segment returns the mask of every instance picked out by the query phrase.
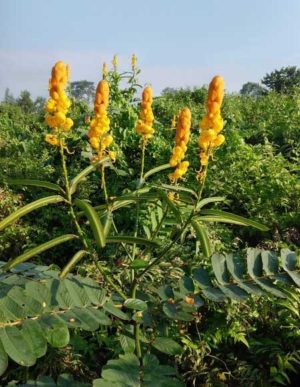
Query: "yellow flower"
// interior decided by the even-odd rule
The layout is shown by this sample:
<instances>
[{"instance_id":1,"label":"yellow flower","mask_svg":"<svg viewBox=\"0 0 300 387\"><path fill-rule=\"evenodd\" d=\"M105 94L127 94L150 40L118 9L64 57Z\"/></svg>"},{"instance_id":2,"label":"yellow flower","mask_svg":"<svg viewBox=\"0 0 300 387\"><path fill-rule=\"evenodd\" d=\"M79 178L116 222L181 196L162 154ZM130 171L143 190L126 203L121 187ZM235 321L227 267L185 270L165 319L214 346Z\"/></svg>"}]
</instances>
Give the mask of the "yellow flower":
<instances>
[{"instance_id":1,"label":"yellow flower","mask_svg":"<svg viewBox=\"0 0 300 387\"><path fill-rule=\"evenodd\" d=\"M207 165L210 157L212 155L214 148L218 147L225 141L225 137L219 133L222 131L224 124L223 120L221 116L221 105L223 100L224 94L224 79L220 76L215 76L212 80L209 86L208 95L206 106L206 114L200 122L199 126L201 130L200 136L198 142L200 149L200 156L199 154L201 165L203 166Z\"/></svg>"},{"instance_id":2,"label":"yellow flower","mask_svg":"<svg viewBox=\"0 0 300 387\"><path fill-rule=\"evenodd\" d=\"M173 192L169 192L168 191L167 196L171 201L174 201L175 199L175 193Z\"/></svg>"},{"instance_id":3,"label":"yellow flower","mask_svg":"<svg viewBox=\"0 0 300 387\"><path fill-rule=\"evenodd\" d=\"M104 62L102 67L102 71L103 79L105 79L107 77L108 73L108 68L106 63Z\"/></svg>"},{"instance_id":4,"label":"yellow flower","mask_svg":"<svg viewBox=\"0 0 300 387\"><path fill-rule=\"evenodd\" d=\"M187 161L181 162L185 156L190 135L191 119L191 111L187 108L183 108L178 116L178 120L175 139L175 146L173 149L171 157L169 161L170 166L174 167L177 166L176 170L169 176L172 181L176 182L178 178L180 178L186 173L189 164Z\"/></svg>"},{"instance_id":5,"label":"yellow flower","mask_svg":"<svg viewBox=\"0 0 300 387\"><path fill-rule=\"evenodd\" d=\"M110 159L114 162L116 161L117 153L116 151L109 151L108 156L109 154Z\"/></svg>"},{"instance_id":6,"label":"yellow flower","mask_svg":"<svg viewBox=\"0 0 300 387\"><path fill-rule=\"evenodd\" d=\"M47 125L53 129L54 134L46 135L45 140L52 145L59 146L59 141L57 138L56 133L61 134L65 131L69 131L73 125L72 119L66 116L71 103L65 92L65 88L69 79L69 67L64 62L60 61L53 66L51 74L51 77L49 81L49 91L50 97L46 104L45 109L47 114L45 118Z\"/></svg>"},{"instance_id":7,"label":"yellow flower","mask_svg":"<svg viewBox=\"0 0 300 387\"><path fill-rule=\"evenodd\" d=\"M114 69L114 71L117 71L118 61L117 55L114 55L113 58L112 62Z\"/></svg>"},{"instance_id":8,"label":"yellow flower","mask_svg":"<svg viewBox=\"0 0 300 387\"><path fill-rule=\"evenodd\" d=\"M145 142L150 139L153 135L155 131L153 127L152 127L154 119L154 116L152 110L152 101L153 103L152 88L148 86L144 88L142 95L141 108L140 117L136 125L136 132L140 134L141 135L144 142Z\"/></svg>"},{"instance_id":9,"label":"yellow flower","mask_svg":"<svg viewBox=\"0 0 300 387\"><path fill-rule=\"evenodd\" d=\"M137 62L137 58L135 54L132 54L131 63L132 71L135 71Z\"/></svg>"},{"instance_id":10,"label":"yellow flower","mask_svg":"<svg viewBox=\"0 0 300 387\"><path fill-rule=\"evenodd\" d=\"M60 146L59 141L56 135L52 134L46 134L45 139L45 141L54 146Z\"/></svg>"},{"instance_id":11,"label":"yellow flower","mask_svg":"<svg viewBox=\"0 0 300 387\"><path fill-rule=\"evenodd\" d=\"M90 129L88 133L89 142L91 146L97 153L97 159L100 160L104 158L108 154L109 156L110 152L107 149L113 141L113 136L107 133L110 131L110 120L107 114L107 109L109 102L109 86L108 81L104 79L99 82L97 86L94 104L94 108L95 116L90 122ZM111 159L115 159L114 152L112 153Z\"/></svg>"}]
</instances>

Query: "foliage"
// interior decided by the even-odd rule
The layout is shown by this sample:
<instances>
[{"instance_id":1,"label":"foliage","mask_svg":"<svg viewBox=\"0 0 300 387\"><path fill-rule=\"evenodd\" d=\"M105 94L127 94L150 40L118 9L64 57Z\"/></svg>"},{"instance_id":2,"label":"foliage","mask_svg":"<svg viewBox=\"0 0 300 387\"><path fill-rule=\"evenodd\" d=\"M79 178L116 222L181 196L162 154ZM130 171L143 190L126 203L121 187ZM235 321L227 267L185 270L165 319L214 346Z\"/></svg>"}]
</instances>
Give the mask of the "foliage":
<instances>
[{"instance_id":1,"label":"foliage","mask_svg":"<svg viewBox=\"0 0 300 387\"><path fill-rule=\"evenodd\" d=\"M299 185L296 164L299 157L298 126L298 94L280 95L273 93L255 98L237 95L227 95L222 113L226 120L226 143L210 162L205 186L198 162L195 130L204 111L207 88L188 90L166 90L153 102L155 135L142 154L135 128L139 107L138 68L119 74L115 60L114 69L104 75L110 84L111 102L108 111L118 156L117 164L106 158L90 162L92 155L86 136L91 108L83 101L73 100L69 113L76 127L65 136L66 144L51 148L42 141L46 129L40 113L26 113L14 104L2 103L0 120L1 156L1 215L0 222L3 263L1 267L0 362L5 383L12 380L31 385L74 383L71 376L58 376L66 372L93 385L147 386L156 385L230 385L269 386L289 384L299 362L299 278L297 253L293 251L298 238L280 253L250 248L245 257L241 248L248 245L266 245L266 238L278 241L276 248L285 246L285 230L299 225ZM169 159L175 134L171 128L171 120L185 105L189 105L193 115L191 141L187 156L191 164L183 184L170 184L167 175L170 171ZM14 362L30 366L26 371L11 362L7 371L7 354ZM240 252L224 253L238 248ZM40 265L25 262L32 259Z\"/></svg>"},{"instance_id":2,"label":"foliage","mask_svg":"<svg viewBox=\"0 0 300 387\"><path fill-rule=\"evenodd\" d=\"M79 100L84 101L89 104L90 103L91 103L94 97L95 92L95 88L94 83L86 80L72 82L70 82L70 92L71 96Z\"/></svg>"},{"instance_id":3,"label":"foliage","mask_svg":"<svg viewBox=\"0 0 300 387\"><path fill-rule=\"evenodd\" d=\"M242 87L239 94L247 96L256 97L264 95L266 92L266 91L262 86L257 83L253 82L246 82Z\"/></svg>"},{"instance_id":4,"label":"foliage","mask_svg":"<svg viewBox=\"0 0 300 387\"><path fill-rule=\"evenodd\" d=\"M269 74L265 75L261 82L270 90L279 93L287 94L292 93L294 88L300 86L300 70L295 66L287 66L289 67L284 67L278 70L275 70Z\"/></svg>"}]
</instances>

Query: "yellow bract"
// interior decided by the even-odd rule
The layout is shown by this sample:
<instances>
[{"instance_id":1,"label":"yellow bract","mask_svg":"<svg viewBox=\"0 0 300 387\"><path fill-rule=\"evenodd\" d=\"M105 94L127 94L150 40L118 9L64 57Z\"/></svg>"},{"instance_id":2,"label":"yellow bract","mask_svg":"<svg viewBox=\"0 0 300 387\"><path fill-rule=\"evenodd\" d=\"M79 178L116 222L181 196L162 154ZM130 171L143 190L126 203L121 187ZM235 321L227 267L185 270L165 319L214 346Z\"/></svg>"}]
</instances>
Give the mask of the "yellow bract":
<instances>
[{"instance_id":1,"label":"yellow bract","mask_svg":"<svg viewBox=\"0 0 300 387\"><path fill-rule=\"evenodd\" d=\"M212 80L209 86L207 103L206 106L206 114L201 121L199 125L201 130L200 136L198 142L200 149L200 161L203 166L207 165L210 157L214 149L219 146L225 141L225 137L221 134L218 134L222 131L224 124L223 120L221 116L221 107L224 95L224 79L220 76L215 76Z\"/></svg>"},{"instance_id":2,"label":"yellow bract","mask_svg":"<svg viewBox=\"0 0 300 387\"><path fill-rule=\"evenodd\" d=\"M173 167L177 166L176 170L169 176L171 181L175 182L184 175L187 171L189 164L188 160L181 162L185 156L187 149L187 145L190 137L191 119L191 113L189 109L185 107L181 111L178 117L178 121L177 125L175 141L175 147L173 148L172 155L170 159L169 164Z\"/></svg>"},{"instance_id":3,"label":"yellow bract","mask_svg":"<svg viewBox=\"0 0 300 387\"><path fill-rule=\"evenodd\" d=\"M113 58L112 62L114 69L114 71L117 71L118 61L117 55L114 55Z\"/></svg>"},{"instance_id":4,"label":"yellow bract","mask_svg":"<svg viewBox=\"0 0 300 387\"><path fill-rule=\"evenodd\" d=\"M154 116L152 110L152 104L153 100L152 93L152 87L148 86L144 88L142 95L140 118L137 123L136 126L136 132L142 135L143 141L145 142L150 139L153 135L155 131L153 127L152 127L154 119Z\"/></svg>"},{"instance_id":5,"label":"yellow bract","mask_svg":"<svg viewBox=\"0 0 300 387\"><path fill-rule=\"evenodd\" d=\"M66 116L71 103L65 92L65 88L67 84L69 77L69 67L64 62L60 61L54 65L52 69L51 78L49 81L49 91L50 97L46 104L45 109L47 113L45 118L47 125L53 129L53 134L47 134L44 140L53 145L59 145L59 138L63 132L69 131L73 125L73 120Z\"/></svg>"},{"instance_id":6,"label":"yellow bract","mask_svg":"<svg viewBox=\"0 0 300 387\"><path fill-rule=\"evenodd\" d=\"M133 54L131 59L131 63L132 71L135 71L137 62L137 58L135 54Z\"/></svg>"},{"instance_id":7,"label":"yellow bract","mask_svg":"<svg viewBox=\"0 0 300 387\"><path fill-rule=\"evenodd\" d=\"M108 68L106 63L104 62L102 67L102 71L103 79L105 79L107 77L108 73Z\"/></svg>"},{"instance_id":8,"label":"yellow bract","mask_svg":"<svg viewBox=\"0 0 300 387\"><path fill-rule=\"evenodd\" d=\"M112 135L108 133L110 130L110 120L107 114L107 109L109 102L109 83L105 80L101 80L98 84L95 97L94 106L95 117L90 122L90 129L88 133L89 141L93 149L97 151L98 159L101 160L108 154L114 162L116 158L116 152L106 151L113 141Z\"/></svg>"}]
</instances>

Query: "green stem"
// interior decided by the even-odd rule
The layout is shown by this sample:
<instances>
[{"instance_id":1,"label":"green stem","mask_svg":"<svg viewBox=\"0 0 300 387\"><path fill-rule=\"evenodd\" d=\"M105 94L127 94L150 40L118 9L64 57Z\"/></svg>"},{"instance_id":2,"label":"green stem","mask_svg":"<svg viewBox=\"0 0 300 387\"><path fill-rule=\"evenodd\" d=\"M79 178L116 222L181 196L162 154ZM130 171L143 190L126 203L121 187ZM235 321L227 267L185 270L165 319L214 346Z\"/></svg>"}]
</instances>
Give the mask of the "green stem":
<instances>
[{"instance_id":1,"label":"green stem","mask_svg":"<svg viewBox=\"0 0 300 387\"><path fill-rule=\"evenodd\" d=\"M95 258L93 250L90 247L78 222L73 206L72 200L72 196L70 191L70 187L65 157L63 144L60 140L60 151L64 178L65 182L65 186L68 203L70 207L70 213L81 241L83 245L88 251L94 259L95 264L97 268L103 277L106 282L110 284L110 286L124 299L128 298L126 296L118 286L114 284L110 277L106 274L104 269L102 266Z\"/></svg>"},{"instance_id":2,"label":"green stem","mask_svg":"<svg viewBox=\"0 0 300 387\"><path fill-rule=\"evenodd\" d=\"M105 270L103 266L95 259L94 260L95 264L97 268L103 277L105 281L111 285L111 286L116 292L119 296L125 300L128 298L122 291L112 280L105 272Z\"/></svg>"},{"instance_id":3,"label":"green stem","mask_svg":"<svg viewBox=\"0 0 300 387\"><path fill-rule=\"evenodd\" d=\"M189 216L179 231L175 239L167 245L151 263L137 276L136 281L140 280L153 266L157 265L164 256L171 248L180 238L182 234L188 226L194 215L199 202L201 199L203 191L207 173L207 166L205 166L203 172L203 176L199 190L197 200Z\"/></svg>"},{"instance_id":4,"label":"green stem","mask_svg":"<svg viewBox=\"0 0 300 387\"><path fill-rule=\"evenodd\" d=\"M144 173L145 159L145 152L146 144L144 140L143 139L142 146L142 151L141 164L140 181L142 181Z\"/></svg>"},{"instance_id":5,"label":"green stem","mask_svg":"<svg viewBox=\"0 0 300 387\"><path fill-rule=\"evenodd\" d=\"M145 150L146 144L144 140L142 140L142 150L141 163L140 180L140 184L143 180L144 173L145 155ZM138 200L136 208L136 216L134 236L137 237L138 233L139 218L140 204ZM136 253L136 244L134 244L133 247L132 260L134 260ZM134 278L134 271L132 271L132 282Z\"/></svg>"},{"instance_id":6,"label":"green stem","mask_svg":"<svg viewBox=\"0 0 300 387\"><path fill-rule=\"evenodd\" d=\"M134 326L135 348L136 354L138 358L141 365L142 365L142 352L140 340L140 323L137 321L135 321ZM142 147L141 167L140 178L140 183L142 183L143 179L144 172L145 156L145 149L146 145L144 141L143 140ZM131 296L132 298L136 298L136 292L138 284L137 280L136 282L135 273L133 269L131 272L132 287L131 288ZM139 200L136 207L136 214L135 231L134 236L136 237L138 234L139 215L140 207ZM133 249L132 259L134 260L136 252L136 244L134 244Z\"/></svg>"},{"instance_id":7,"label":"green stem","mask_svg":"<svg viewBox=\"0 0 300 387\"><path fill-rule=\"evenodd\" d=\"M141 365L142 363L142 353L140 339L140 325L137 321L134 326L134 334L135 340L136 354L140 362Z\"/></svg>"},{"instance_id":8,"label":"green stem","mask_svg":"<svg viewBox=\"0 0 300 387\"><path fill-rule=\"evenodd\" d=\"M168 207L167 205L164 211L163 215L154 232L151 237L151 241L153 241L156 237L161 228L166 217L168 213ZM145 257L145 256L151 249L151 247L148 247L144 249L144 250L141 254L141 258Z\"/></svg>"},{"instance_id":9,"label":"green stem","mask_svg":"<svg viewBox=\"0 0 300 387\"><path fill-rule=\"evenodd\" d=\"M136 354L139 360L141 365L142 365L142 352L140 340L140 323L137 321L135 321L134 326L134 332L135 344L135 348ZM132 298L136 298L136 292L138 283L134 278L132 285L131 292L131 296Z\"/></svg>"},{"instance_id":10,"label":"green stem","mask_svg":"<svg viewBox=\"0 0 300 387\"><path fill-rule=\"evenodd\" d=\"M106 183L105 176L105 166L103 165L101 165L101 187L103 190L106 203L107 205L108 201L108 195Z\"/></svg>"},{"instance_id":11,"label":"green stem","mask_svg":"<svg viewBox=\"0 0 300 387\"><path fill-rule=\"evenodd\" d=\"M64 153L64 149L62 141L60 141L60 150L62 165L65 184L65 188L68 202L70 210L70 214L75 225L76 229L85 249L89 249L88 243L87 242L84 236L84 234L77 220L77 218L73 207L72 200L72 196L70 191L70 187L67 169L66 162L65 154Z\"/></svg>"}]
</instances>

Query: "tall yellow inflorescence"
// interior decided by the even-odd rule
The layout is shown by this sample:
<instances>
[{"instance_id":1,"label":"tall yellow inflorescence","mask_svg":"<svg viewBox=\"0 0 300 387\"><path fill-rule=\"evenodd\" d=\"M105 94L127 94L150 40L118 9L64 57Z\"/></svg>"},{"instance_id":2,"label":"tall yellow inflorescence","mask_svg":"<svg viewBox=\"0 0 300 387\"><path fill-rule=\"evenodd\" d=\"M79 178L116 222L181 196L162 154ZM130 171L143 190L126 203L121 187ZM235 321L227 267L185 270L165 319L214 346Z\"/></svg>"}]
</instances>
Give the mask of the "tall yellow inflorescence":
<instances>
[{"instance_id":1,"label":"tall yellow inflorescence","mask_svg":"<svg viewBox=\"0 0 300 387\"><path fill-rule=\"evenodd\" d=\"M103 79L107 79L106 78L108 74L108 68L106 63L104 61L102 68L102 73Z\"/></svg>"},{"instance_id":2,"label":"tall yellow inflorescence","mask_svg":"<svg viewBox=\"0 0 300 387\"><path fill-rule=\"evenodd\" d=\"M135 54L132 54L131 61L132 72L133 71L137 70L136 69L137 62L137 58Z\"/></svg>"},{"instance_id":3,"label":"tall yellow inflorescence","mask_svg":"<svg viewBox=\"0 0 300 387\"><path fill-rule=\"evenodd\" d=\"M148 86L144 88L142 95L141 110L140 117L137 123L136 128L136 132L140 134L144 143L152 137L155 131L153 127L152 127L154 119L154 116L152 110L152 101L153 103L152 88Z\"/></svg>"},{"instance_id":4,"label":"tall yellow inflorescence","mask_svg":"<svg viewBox=\"0 0 300 387\"><path fill-rule=\"evenodd\" d=\"M92 147L97 153L97 159L99 160L103 159L106 155L110 156L113 161L116 157L116 152L106 150L111 144L113 142L113 138L111 134L109 134L110 128L110 120L107 114L107 109L109 102L109 83L105 80L101 80L98 84L95 97L94 106L95 117L91 120L90 125L90 129L88 133L89 142Z\"/></svg>"},{"instance_id":5,"label":"tall yellow inflorescence","mask_svg":"<svg viewBox=\"0 0 300 387\"><path fill-rule=\"evenodd\" d=\"M209 86L207 103L206 106L206 114L201 121L199 126L200 126L201 131L198 143L200 148L200 160L202 167L208 164L209 159L212 154L214 149L219 146L225 141L225 137L219 133L222 131L224 124L223 120L221 116L221 107L224 95L224 79L220 76L215 76L212 80Z\"/></svg>"},{"instance_id":6,"label":"tall yellow inflorescence","mask_svg":"<svg viewBox=\"0 0 300 387\"><path fill-rule=\"evenodd\" d=\"M172 182L176 182L180 178L184 176L189 166L189 161L181 161L184 159L187 149L187 145L190 137L191 119L191 111L185 107L180 111L178 118L175 141L175 147L173 148L172 155L169 162L170 166L176 167L175 171L169 176Z\"/></svg>"},{"instance_id":7,"label":"tall yellow inflorescence","mask_svg":"<svg viewBox=\"0 0 300 387\"><path fill-rule=\"evenodd\" d=\"M113 58L112 62L115 73L117 71L118 63L118 59L117 55L114 55Z\"/></svg>"},{"instance_id":8,"label":"tall yellow inflorescence","mask_svg":"<svg viewBox=\"0 0 300 387\"><path fill-rule=\"evenodd\" d=\"M52 133L45 136L45 141L55 146L59 146L62 134L69 131L73 125L72 119L66 116L71 103L65 92L66 85L69 79L69 66L60 61L56 63L52 69L51 77L49 81L49 91L50 97L46 104L45 109L47 113L45 119L48 126L52 128Z\"/></svg>"}]
</instances>

